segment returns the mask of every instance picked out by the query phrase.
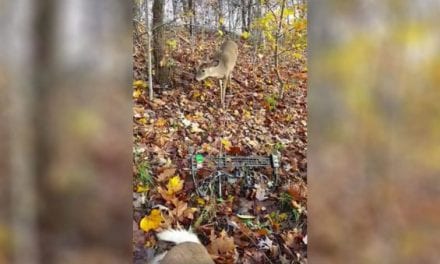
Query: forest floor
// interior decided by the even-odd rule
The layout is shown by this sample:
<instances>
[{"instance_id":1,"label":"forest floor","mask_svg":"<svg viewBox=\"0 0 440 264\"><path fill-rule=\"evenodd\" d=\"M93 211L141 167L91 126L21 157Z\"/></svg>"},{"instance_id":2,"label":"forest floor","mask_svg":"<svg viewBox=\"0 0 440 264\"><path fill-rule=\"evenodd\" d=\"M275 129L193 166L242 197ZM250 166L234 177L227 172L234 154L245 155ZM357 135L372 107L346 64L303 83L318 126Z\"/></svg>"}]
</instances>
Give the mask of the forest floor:
<instances>
[{"instance_id":1,"label":"forest floor","mask_svg":"<svg viewBox=\"0 0 440 264\"><path fill-rule=\"evenodd\" d=\"M143 263L157 245L154 233L162 228L179 226L185 228L192 227L217 263L276 263L307 263L307 257L307 73L306 62L299 60L282 61L279 67L281 76L286 83L286 90L283 99L277 99L278 85L276 74L273 68L273 57L268 53L255 51L250 44L242 40L238 42L239 48L238 60L233 72L233 78L226 94L226 109L220 108L220 91L217 80L209 79L199 82L195 80L195 70L200 61L212 56L221 43L221 38L213 36L196 37L196 46L189 45L188 36L182 36L166 42L173 48L169 55L174 65L171 73L172 87L166 90L155 89L155 100L149 101L146 85L146 62L141 45L135 41L134 53L133 114L134 166L133 195L134 216L133 229L134 263ZM221 154L247 156L253 155L268 156L274 151L281 153L281 166L279 170L279 183L275 190L270 188L270 182L256 180L253 186L243 188L244 183L225 184L222 197L217 197L212 194L204 198L197 195L191 175L189 156L190 148L207 157ZM207 168L199 173L198 180L207 177L212 171ZM259 171L270 176L270 168Z\"/></svg>"}]
</instances>

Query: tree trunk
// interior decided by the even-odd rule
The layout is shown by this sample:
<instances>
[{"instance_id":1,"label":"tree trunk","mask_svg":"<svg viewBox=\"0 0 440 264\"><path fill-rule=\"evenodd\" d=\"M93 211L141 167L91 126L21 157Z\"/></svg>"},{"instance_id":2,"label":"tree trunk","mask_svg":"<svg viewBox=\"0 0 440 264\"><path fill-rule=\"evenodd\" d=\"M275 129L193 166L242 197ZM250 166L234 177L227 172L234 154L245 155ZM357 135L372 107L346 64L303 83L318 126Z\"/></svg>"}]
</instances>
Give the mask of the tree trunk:
<instances>
[{"instance_id":1,"label":"tree trunk","mask_svg":"<svg viewBox=\"0 0 440 264\"><path fill-rule=\"evenodd\" d=\"M148 33L147 36L148 36L147 45L147 58L148 62L147 69L148 78L149 98L151 100L153 100L154 92L153 94L152 74L152 63L151 40L152 34L150 26L149 17L149 9L148 0L144 0L145 2L146 25L146 29Z\"/></svg>"},{"instance_id":2,"label":"tree trunk","mask_svg":"<svg viewBox=\"0 0 440 264\"><path fill-rule=\"evenodd\" d=\"M248 5L247 12L248 10L247 19L247 29L250 30L250 28L252 20L252 2L253 2L252 0L248 0Z\"/></svg>"},{"instance_id":3,"label":"tree trunk","mask_svg":"<svg viewBox=\"0 0 440 264\"><path fill-rule=\"evenodd\" d=\"M246 12L247 14L246 9L247 8L246 1L244 0L242 0L241 3L242 23L242 32L247 31L246 20Z\"/></svg>"},{"instance_id":4,"label":"tree trunk","mask_svg":"<svg viewBox=\"0 0 440 264\"><path fill-rule=\"evenodd\" d=\"M153 52L155 68L155 81L162 87L160 88L165 88L169 82L169 68L166 61L165 54L165 44L164 27L162 26L164 17L164 8L165 0L154 0L153 7L153 21L152 25L153 31Z\"/></svg>"},{"instance_id":5,"label":"tree trunk","mask_svg":"<svg viewBox=\"0 0 440 264\"><path fill-rule=\"evenodd\" d=\"M53 126L53 113L50 108L51 103L56 85L54 79L49 77L53 71L54 64L53 49L55 42L54 36L55 14L58 1L54 0L46 0L40 2L36 9L36 15L34 18L34 38L35 44L34 51L33 78L35 92L34 95L34 114L33 118L35 131L35 153L38 153L35 162L35 175L37 180L36 184L40 200L47 204L51 201L56 200L56 196L48 180L48 173L53 157L55 147L53 138L55 138L53 129L47 129ZM40 239L41 246L40 249L41 259L48 263L54 263L55 255L53 249L55 241L50 237L56 231L51 218L46 212L39 217ZM47 205L46 209L59 209L55 203Z\"/></svg>"},{"instance_id":6,"label":"tree trunk","mask_svg":"<svg viewBox=\"0 0 440 264\"><path fill-rule=\"evenodd\" d=\"M253 27L252 30L251 35L253 40L252 45L253 43L253 49L254 55L251 62L255 63L257 57L258 49L262 43L263 41L263 37L262 30L258 27ZM255 16L255 20L259 20L260 19L262 15L261 2L260 0L257 0L255 6L254 12L253 15Z\"/></svg>"},{"instance_id":7,"label":"tree trunk","mask_svg":"<svg viewBox=\"0 0 440 264\"><path fill-rule=\"evenodd\" d=\"M173 19L176 19L177 15L177 9L178 1L176 0L172 0L173 15Z\"/></svg>"},{"instance_id":8,"label":"tree trunk","mask_svg":"<svg viewBox=\"0 0 440 264\"><path fill-rule=\"evenodd\" d=\"M231 4L230 0L227 0L227 4L228 16L228 29L231 33L232 31L232 19Z\"/></svg>"},{"instance_id":9,"label":"tree trunk","mask_svg":"<svg viewBox=\"0 0 440 264\"><path fill-rule=\"evenodd\" d=\"M217 27L220 28L222 27L222 21L221 21L223 18L222 8L223 6L223 2L222 0L218 0L217 18Z\"/></svg>"},{"instance_id":10,"label":"tree trunk","mask_svg":"<svg viewBox=\"0 0 440 264\"><path fill-rule=\"evenodd\" d=\"M256 3L256 11L255 16L257 20L261 18L262 16L262 11L261 0L257 0ZM259 28L257 28L254 33L255 36L256 34L257 42L257 46L259 46L261 45L263 41L263 37L262 30Z\"/></svg>"},{"instance_id":11,"label":"tree trunk","mask_svg":"<svg viewBox=\"0 0 440 264\"><path fill-rule=\"evenodd\" d=\"M183 10L183 18L185 25L186 29L187 28L189 32L190 31L190 27L189 10L189 0L185 0L182 2Z\"/></svg>"},{"instance_id":12,"label":"tree trunk","mask_svg":"<svg viewBox=\"0 0 440 264\"><path fill-rule=\"evenodd\" d=\"M189 31L191 36L193 35L194 26L195 22L195 11L194 4L193 0L187 0L186 3L183 4L185 16L187 21Z\"/></svg>"},{"instance_id":13,"label":"tree trunk","mask_svg":"<svg viewBox=\"0 0 440 264\"><path fill-rule=\"evenodd\" d=\"M287 0L283 0L281 6L281 11L278 23L279 23L278 26L275 38L275 49L274 53L275 69L278 81L280 86L279 87L279 98L282 99L284 95L284 82L282 79L278 68L279 64L279 51L278 53L280 42L279 44L279 40L281 35L283 16L285 5L285 1Z\"/></svg>"}]
</instances>

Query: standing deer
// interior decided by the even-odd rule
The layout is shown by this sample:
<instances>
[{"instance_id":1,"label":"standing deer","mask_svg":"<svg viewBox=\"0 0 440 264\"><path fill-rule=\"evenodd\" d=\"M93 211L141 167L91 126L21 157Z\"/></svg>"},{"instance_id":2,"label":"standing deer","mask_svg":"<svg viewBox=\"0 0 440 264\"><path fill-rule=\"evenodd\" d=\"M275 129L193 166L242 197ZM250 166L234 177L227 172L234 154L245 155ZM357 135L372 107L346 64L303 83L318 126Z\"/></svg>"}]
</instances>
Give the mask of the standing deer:
<instances>
[{"instance_id":1,"label":"standing deer","mask_svg":"<svg viewBox=\"0 0 440 264\"><path fill-rule=\"evenodd\" d=\"M231 78L231 73L236 63L238 52L237 44L233 41L228 39L223 43L219 52L217 55L218 65L216 66L203 68L198 71L196 75L196 80L200 81L210 77L218 78L219 80L221 95L221 102L223 109L225 106L225 100L226 90ZM223 78L225 82L223 87Z\"/></svg>"}]
</instances>

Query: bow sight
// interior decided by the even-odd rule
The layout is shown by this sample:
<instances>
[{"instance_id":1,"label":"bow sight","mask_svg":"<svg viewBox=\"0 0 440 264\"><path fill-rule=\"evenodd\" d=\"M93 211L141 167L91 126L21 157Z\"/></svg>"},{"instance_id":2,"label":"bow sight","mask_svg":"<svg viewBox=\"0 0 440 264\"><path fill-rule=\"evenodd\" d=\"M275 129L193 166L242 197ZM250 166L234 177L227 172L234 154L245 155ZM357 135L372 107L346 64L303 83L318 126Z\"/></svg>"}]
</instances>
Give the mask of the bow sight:
<instances>
[{"instance_id":1,"label":"bow sight","mask_svg":"<svg viewBox=\"0 0 440 264\"><path fill-rule=\"evenodd\" d=\"M201 196L206 196L209 191L213 192L216 183L218 184L217 188L219 197L222 198L222 185L223 181L234 182L239 179L243 180L245 187L253 187L258 180L258 175L261 180L267 180L269 187L276 187L278 184L278 170L280 166L280 157L279 153L275 153L268 156L235 156L225 155L213 156L191 153L190 158L191 173L197 194ZM214 172L207 177L198 181L197 176L199 170L210 168L214 168ZM272 175L271 179L265 175L253 173L257 169L267 167L272 168ZM232 174L225 171L227 168L230 172L232 169Z\"/></svg>"}]
</instances>

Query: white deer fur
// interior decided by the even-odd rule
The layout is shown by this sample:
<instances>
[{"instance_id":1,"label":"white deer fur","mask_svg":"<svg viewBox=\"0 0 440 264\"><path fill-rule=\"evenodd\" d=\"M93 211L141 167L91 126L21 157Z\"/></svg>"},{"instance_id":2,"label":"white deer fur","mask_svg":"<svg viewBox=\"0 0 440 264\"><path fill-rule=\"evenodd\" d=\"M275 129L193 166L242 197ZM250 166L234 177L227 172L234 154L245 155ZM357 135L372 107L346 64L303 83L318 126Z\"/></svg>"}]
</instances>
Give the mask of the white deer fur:
<instances>
[{"instance_id":1,"label":"white deer fur","mask_svg":"<svg viewBox=\"0 0 440 264\"><path fill-rule=\"evenodd\" d=\"M169 229L156 234L160 241L161 240L176 243L176 245L170 250L163 253L155 257L150 264L214 264L214 262L211 258L209 254L196 235L190 231L178 229L177 230Z\"/></svg>"}]
</instances>

